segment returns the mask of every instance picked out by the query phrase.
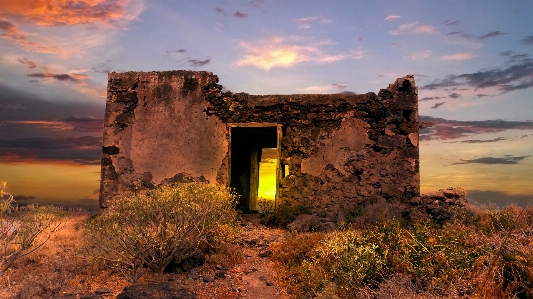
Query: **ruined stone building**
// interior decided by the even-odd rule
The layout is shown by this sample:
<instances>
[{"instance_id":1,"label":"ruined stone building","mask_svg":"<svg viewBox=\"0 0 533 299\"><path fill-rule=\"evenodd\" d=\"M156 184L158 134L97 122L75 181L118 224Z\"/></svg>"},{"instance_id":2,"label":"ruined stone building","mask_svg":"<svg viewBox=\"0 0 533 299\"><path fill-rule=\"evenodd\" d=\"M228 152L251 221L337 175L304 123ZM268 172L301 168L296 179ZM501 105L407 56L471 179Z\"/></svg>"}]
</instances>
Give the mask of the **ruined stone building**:
<instances>
[{"instance_id":1,"label":"ruined stone building","mask_svg":"<svg viewBox=\"0 0 533 299\"><path fill-rule=\"evenodd\" d=\"M127 191L135 191L175 182L203 181L228 185L242 196L238 207L246 211L257 210L258 169L262 148L273 148L277 149L276 202L287 200L306 205L318 216L335 219L342 211L346 211L361 203L381 198L407 200L419 194L418 101L416 84L412 75L400 78L376 94L372 92L357 95L345 94L250 95L246 93L223 92L217 76L209 72L183 71L165 71L161 72L130 72L109 74L103 146L100 204L104 208L110 200Z\"/></svg>"}]
</instances>

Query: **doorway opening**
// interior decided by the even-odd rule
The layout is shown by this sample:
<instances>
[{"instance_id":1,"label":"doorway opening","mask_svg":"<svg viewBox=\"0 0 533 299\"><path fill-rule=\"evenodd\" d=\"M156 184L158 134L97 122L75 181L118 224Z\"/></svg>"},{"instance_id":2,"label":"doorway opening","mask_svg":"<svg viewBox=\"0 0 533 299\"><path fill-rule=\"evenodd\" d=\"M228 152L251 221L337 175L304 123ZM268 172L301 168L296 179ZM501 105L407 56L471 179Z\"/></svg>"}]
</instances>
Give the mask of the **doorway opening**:
<instances>
[{"instance_id":1,"label":"doorway opening","mask_svg":"<svg viewBox=\"0 0 533 299\"><path fill-rule=\"evenodd\" d=\"M258 211L260 208L258 204L259 197L268 200L275 200L277 196L279 183L281 175L280 154L281 126L276 124L259 124L255 125L245 124L236 124L230 127L230 161L229 165L230 179L230 185L240 197L237 208L245 213Z\"/></svg>"}]
</instances>

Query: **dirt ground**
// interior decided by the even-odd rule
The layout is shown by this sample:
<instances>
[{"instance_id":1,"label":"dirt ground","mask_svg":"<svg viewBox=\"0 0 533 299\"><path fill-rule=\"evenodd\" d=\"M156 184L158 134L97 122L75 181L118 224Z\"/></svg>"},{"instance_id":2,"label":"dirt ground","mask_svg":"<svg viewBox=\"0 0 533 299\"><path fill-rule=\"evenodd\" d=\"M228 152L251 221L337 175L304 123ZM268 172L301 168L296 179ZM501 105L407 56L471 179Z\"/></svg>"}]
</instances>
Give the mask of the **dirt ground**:
<instances>
[{"instance_id":1,"label":"dirt ground","mask_svg":"<svg viewBox=\"0 0 533 299\"><path fill-rule=\"evenodd\" d=\"M64 299L85 298L115 298L126 286L131 285L123 275L109 270L95 262L85 252L82 245L83 225L88 215L69 215L62 230L53 235L44 246L30 255L17 261L4 277L0 277L0 298L60 298ZM259 216L253 215L243 215L241 222L242 230L236 244L232 244L222 252L213 256L208 256L204 265L187 272L178 274L173 273L165 274L163 278L148 273L141 279L140 284L169 281L194 292L198 299L223 299L252 298L256 299L291 298L274 272L274 264L270 258L270 247L284 238L288 232L278 229L271 229L259 224Z\"/></svg>"}]
</instances>

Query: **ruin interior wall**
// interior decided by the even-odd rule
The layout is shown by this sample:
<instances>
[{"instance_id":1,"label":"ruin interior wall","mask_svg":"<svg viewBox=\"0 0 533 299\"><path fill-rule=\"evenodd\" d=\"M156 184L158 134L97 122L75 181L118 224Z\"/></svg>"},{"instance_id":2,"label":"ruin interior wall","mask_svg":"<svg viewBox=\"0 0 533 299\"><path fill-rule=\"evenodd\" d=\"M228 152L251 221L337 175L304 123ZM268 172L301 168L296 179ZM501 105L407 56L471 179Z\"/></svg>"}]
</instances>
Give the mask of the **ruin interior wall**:
<instances>
[{"instance_id":1,"label":"ruin interior wall","mask_svg":"<svg viewBox=\"0 0 533 299\"><path fill-rule=\"evenodd\" d=\"M360 203L369 202L379 198L407 200L419 194L418 105L417 88L412 75L399 79L378 93L313 95L251 95L244 93L223 92L217 76L209 72L170 71L166 72L130 72L109 74L103 146L100 206L105 207L107 201L127 191L135 191L175 182L202 181L229 185L230 126L237 124L258 124L265 123L282 125L281 163L289 167L289 174L280 180L278 201L291 200L308 206L316 214L333 220Z\"/></svg>"}]
</instances>

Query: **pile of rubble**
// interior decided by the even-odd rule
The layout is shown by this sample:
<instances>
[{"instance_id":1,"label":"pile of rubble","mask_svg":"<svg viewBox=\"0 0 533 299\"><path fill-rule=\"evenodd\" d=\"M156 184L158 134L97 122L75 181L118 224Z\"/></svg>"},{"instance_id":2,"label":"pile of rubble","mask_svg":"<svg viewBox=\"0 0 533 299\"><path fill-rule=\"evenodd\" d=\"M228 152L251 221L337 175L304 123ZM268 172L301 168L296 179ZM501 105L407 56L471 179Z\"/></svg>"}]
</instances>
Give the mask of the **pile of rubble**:
<instances>
[{"instance_id":1,"label":"pile of rubble","mask_svg":"<svg viewBox=\"0 0 533 299\"><path fill-rule=\"evenodd\" d=\"M410 201L410 208L406 211L408 219L413 219L428 218L428 216L437 221L443 221L451 218L450 207L456 206L457 207L467 207L468 203L467 203L465 190L461 188L449 188L445 189L442 189L436 192L425 194L419 197L413 197Z\"/></svg>"}]
</instances>

